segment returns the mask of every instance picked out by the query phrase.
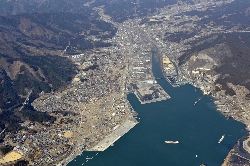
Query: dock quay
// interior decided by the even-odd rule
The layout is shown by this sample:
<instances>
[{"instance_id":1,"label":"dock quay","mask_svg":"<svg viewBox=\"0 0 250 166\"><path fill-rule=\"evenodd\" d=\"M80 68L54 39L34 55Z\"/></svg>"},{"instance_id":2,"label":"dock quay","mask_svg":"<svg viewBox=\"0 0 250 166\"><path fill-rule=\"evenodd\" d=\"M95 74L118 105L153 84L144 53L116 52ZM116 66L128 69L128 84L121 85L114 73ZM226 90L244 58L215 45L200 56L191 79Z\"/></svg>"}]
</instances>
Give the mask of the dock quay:
<instances>
[{"instance_id":1,"label":"dock quay","mask_svg":"<svg viewBox=\"0 0 250 166\"><path fill-rule=\"evenodd\" d=\"M91 148L86 150L87 151L104 151L121 137L131 129L138 123L135 118L130 118L132 119L127 119L124 123L118 126L114 127L114 131L110 134L108 135L96 145L95 146Z\"/></svg>"},{"instance_id":2,"label":"dock quay","mask_svg":"<svg viewBox=\"0 0 250 166\"><path fill-rule=\"evenodd\" d=\"M137 87L137 89L135 89L134 93L140 102L141 104L145 104L160 101L167 100L171 98L164 90L159 84L148 84L140 83L136 85Z\"/></svg>"},{"instance_id":3,"label":"dock quay","mask_svg":"<svg viewBox=\"0 0 250 166\"><path fill-rule=\"evenodd\" d=\"M175 80L174 79L176 78L169 76L165 77L165 78L169 83L172 87L178 87L178 85L177 85Z\"/></svg>"}]
</instances>

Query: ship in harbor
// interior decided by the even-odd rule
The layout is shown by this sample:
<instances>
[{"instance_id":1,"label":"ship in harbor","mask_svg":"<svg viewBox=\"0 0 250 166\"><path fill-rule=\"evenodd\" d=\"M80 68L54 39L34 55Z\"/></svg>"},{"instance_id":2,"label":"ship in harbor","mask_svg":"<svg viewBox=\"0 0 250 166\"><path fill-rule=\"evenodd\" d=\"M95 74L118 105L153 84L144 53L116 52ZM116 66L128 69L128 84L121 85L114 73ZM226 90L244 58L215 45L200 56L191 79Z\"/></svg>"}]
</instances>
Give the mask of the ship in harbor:
<instances>
[{"instance_id":1,"label":"ship in harbor","mask_svg":"<svg viewBox=\"0 0 250 166\"><path fill-rule=\"evenodd\" d=\"M219 145L223 140L225 136L225 134L223 135L222 136L218 142Z\"/></svg>"},{"instance_id":2,"label":"ship in harbor","mask_svg":"<svg viewBox=\"0 0 250 166\"><path fill-rule=\"evenodd\" d=\"M166 144L178 144L180 142L178 141L165 141Z\"/></svg>"},{"instance_id":3,"label":"ship in harbor","mask_svg":"<svg viewBox=\"0 0 250 166\"><path fill-rule=\"evenodd\" d=\"M195 101L194 105L195 105L201 100L203 96L202 96L196 101Z\"/></svg>"}]
</instances>

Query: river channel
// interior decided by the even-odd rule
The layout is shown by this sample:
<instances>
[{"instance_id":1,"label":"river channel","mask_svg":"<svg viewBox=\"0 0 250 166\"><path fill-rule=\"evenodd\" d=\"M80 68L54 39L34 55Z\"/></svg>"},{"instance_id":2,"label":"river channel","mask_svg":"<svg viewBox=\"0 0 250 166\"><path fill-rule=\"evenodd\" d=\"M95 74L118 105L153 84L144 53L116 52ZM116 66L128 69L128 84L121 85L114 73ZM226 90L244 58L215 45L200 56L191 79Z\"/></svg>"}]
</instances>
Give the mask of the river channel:
<instances>
[{"instance_id":1,"label":"river channel","mask_svg":"<svg viewBox=\"0 0 250 166\"><path fill-rule=\"evenodd\" d=\"M246 135L243 124L231 119L228 120L214 108L212 99L208 96L205 96L194 106L195 101L202 96L202 92L190 85L173 88L165 79L157 80L157 81L167 93L171 96L170 100L141 105L134 94L129 94L127 98L136 112L137 110L140 123L138 124L126 134L117 141L114 145L103 152L85 152L67 165L72 166L84 165L85 166L181 166L198 166L201 164L205 164L209 166L219 166L238 139ZM164 76L159 64L153 58L152 63L152 68L154 76L160 78ZM179 144L164 144L165 140L179 141ZM224 140L218 145L218 140L225 134ZM89 158L88 162L85 158Z\"/></svg>"}]
</instances>

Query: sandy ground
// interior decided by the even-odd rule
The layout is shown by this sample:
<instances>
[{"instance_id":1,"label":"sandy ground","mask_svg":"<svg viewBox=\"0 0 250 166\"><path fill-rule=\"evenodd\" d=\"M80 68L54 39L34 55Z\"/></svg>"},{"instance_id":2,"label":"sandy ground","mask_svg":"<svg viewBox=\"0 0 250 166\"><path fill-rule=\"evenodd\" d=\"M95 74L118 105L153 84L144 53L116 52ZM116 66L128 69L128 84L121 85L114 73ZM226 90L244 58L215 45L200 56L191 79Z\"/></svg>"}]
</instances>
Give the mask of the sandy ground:
<instances>
[{"instance_id":1,"label":"sandy ground","mask_svg":"<svg viewBox=\"0 0 250 166\"><path fill-rule=\"evenodd\" d=\"M10 162L15 161L22 158L22 155L21 154L14 151L11 152L7 154L2 158L0 160L0 165L6 163Z\"/></svg>"},{"instance_id":2,"label":"sandy ground","mask_svg":"<svg viewBox=\"0 0 250 166\"><path fill-rule=\"evenodd\" d=\"M64 137L67 138L72 138L73 136L73 132L68 131L64 133Z\"/></svg>"}]
</instances>

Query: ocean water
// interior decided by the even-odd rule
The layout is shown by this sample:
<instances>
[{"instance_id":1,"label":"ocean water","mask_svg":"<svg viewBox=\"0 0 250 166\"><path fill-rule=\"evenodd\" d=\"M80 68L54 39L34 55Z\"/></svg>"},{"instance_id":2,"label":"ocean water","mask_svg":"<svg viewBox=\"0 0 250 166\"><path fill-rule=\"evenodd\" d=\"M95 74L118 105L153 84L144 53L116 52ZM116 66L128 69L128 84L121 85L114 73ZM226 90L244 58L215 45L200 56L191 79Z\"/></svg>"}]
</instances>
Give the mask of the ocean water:
<instances>
[{"instance_id":1,"label":"ocean water","mask_svg":"<svg viewBox=\"0 0 250 166\"><path fill-rule=\"evenodd\" d=\"M204 96L194 107L194 102L203 95L200 90L195 90L194 86L188 85L176 88L173 88L166 80L162 79L157 81L171 97L170 100L141 105L134 94L129 94L127 98L136 112L137 110L140 123L117 141L114 145L103 152L85 152L70 163L69 166L76 166L80 165L89 166L194 166L202 164L206 164L209 166L219 166L223 161L230 150L239 139L246 135L243 124L231 119L228 120L213 107L213 102L210 97ZM163 77L162 72L158 63L153 60L153 72L155 77ZM179 144L164 144L165 140L179 141ZM224 140L218 145L218 140L225 134ZM85 157L94 158L87 161Z\"/></svg>"}]
</instances>

